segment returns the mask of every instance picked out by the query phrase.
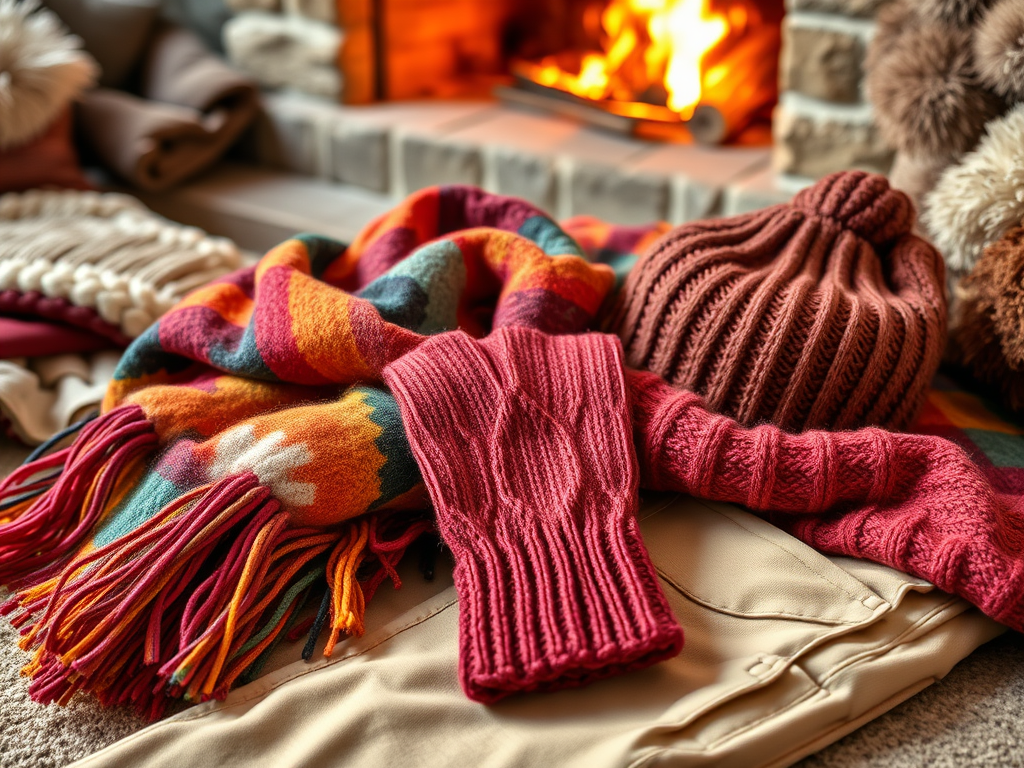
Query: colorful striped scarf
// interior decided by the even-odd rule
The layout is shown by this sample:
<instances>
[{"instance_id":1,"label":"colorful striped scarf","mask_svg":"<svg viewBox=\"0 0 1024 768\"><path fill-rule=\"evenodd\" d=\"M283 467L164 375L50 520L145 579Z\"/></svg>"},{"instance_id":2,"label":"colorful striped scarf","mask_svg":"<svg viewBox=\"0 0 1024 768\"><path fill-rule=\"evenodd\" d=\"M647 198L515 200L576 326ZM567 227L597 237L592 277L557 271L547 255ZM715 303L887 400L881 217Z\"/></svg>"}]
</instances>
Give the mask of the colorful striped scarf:
<instances>
[{"instance_id":1,"label":"colorful striped scarf","mask_svg":"<svg viewBox=\"0 0 1024 768\"><path fill-rule=\"evenodd\" d=\"M83 427L73 445L30 461L0 484L0 581L18 590L5 609L24 633L23 648L33 649L31 694L40 702L65 701L77 690L91 690L106 704L129 702L155 718L170 695L193 701L220 696L261 661L316 582L328 581L329 654L341 633L361 634L364 604L384 578L398 579L393 567L410 542L433 525L421 511L428 505L394 400L380 382L382 368L433 334L458 327L481 337L497 326L520 325L560 334L590 327L616 282L613 268L587 260L577 240L621 269L661 230L609 228L591 220L572 221L566 230L525 202L460 186L422 191L372 224L350 246L312 235L296 236L270 251L258 264L192 293L131 344L117 370L98 418Z\"/></svg>"}]
</instances>

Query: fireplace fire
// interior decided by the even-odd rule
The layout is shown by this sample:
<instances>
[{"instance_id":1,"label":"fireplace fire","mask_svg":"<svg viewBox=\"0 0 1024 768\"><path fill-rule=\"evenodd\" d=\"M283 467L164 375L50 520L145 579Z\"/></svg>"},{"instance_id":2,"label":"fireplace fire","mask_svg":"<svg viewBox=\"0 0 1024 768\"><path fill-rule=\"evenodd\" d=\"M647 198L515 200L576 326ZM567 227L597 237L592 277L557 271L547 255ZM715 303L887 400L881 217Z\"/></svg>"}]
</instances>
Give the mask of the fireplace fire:
<instances>
[{"instance_id":1,"label":"fireplace fire","mask_svg":"<svg viewBox=\"0 0 1024 768\"><path fill-rule=\"evenodd\" d=\"M535 60L515 59L511 67L519 88L531 96L518 96L503 90L503 97L549 106L557 111L569 111L586 119L589 108L606 113L590 115L597 124L631 133L646 123L685 127L695 140L705 143L720 143L735 137L756 116L764 114L777 100L777 67L780 38L781 7L781 3L757 3L752 0L600 0L585 7L582 24L593 46L590 50L565 50Z\"/></svg>"},{"instance_id":2,"label":"fireplace fire","mask_svg":"<svg viewBox=\"0 0 1024 768\"><path fill-rule=\"evenodd\" d=\"M768 118L777 98L777 80L783 0L339 0L339 17L347 33L340 57L346 103L440 97L494 88L500 98L569 115L613 130L718 144L735 138L756 118Z\"/></svg>"}]
</instances>

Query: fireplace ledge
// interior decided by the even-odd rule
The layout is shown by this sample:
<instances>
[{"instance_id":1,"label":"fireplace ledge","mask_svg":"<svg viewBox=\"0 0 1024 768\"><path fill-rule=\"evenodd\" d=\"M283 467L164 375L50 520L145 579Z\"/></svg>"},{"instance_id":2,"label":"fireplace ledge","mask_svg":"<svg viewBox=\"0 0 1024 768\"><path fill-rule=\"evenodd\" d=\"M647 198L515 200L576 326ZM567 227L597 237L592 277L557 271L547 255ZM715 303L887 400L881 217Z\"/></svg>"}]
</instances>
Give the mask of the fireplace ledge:
<instances>
[{"instance_id":1,"label":"fireplace ledge","mask_svg":"<svg viewBox=\"0 0 1024 768\"><path fill-rule=\"evenodd\" d=\"M663 219L676 224L709 216L734 214L790 198L795 183L780 183L770 169L770 147L712 147L660 143L608 134L561 118L507 108L491 102L428 101L346 107L292 92L265 93L263 115L241 150L246 161L367 190L396 199L428 185L461 183L479 185L493 192L524 197L558 218L586 213L619 224L641 224Z\"/></svg>"}]
</instances>

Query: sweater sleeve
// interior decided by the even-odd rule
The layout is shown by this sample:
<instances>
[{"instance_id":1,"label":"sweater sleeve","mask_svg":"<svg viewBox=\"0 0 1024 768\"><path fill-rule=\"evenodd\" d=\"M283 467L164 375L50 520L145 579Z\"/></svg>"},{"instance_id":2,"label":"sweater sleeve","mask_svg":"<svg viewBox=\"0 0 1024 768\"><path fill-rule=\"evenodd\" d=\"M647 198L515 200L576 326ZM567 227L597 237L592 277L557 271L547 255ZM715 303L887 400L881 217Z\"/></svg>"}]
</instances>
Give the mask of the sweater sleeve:
<instances>
[{"instance_id":1,"label":"sweater sleeve","mask_svg":"<svg viewBox=\"0 0 1024 768\"><path fill-rule=\"evenodd\" d=\"M627 371L632 398L635 435L645 487L685 492L705 499L743 504L819 551L873 560L928 580L945 591L963 596L991 617L1018 630L1024 629L1024 530L1021 499L995 490L977 465L954 443L936 437L895 433L873 428L844 432L810 431L793 435L768 424L746 429L727 417L709 412L698 395L672 388L653 374Z\"/></svg>"},{"instance_id":2,"label":"sweater sleeve","mask_svg":"<svg viewBox=\"0 0 1024 768\"><path fill-rule=\"evenodd\" d=\"M383 374L400 406L411 445L434 505L439 531L455 556L455 580L460 602L460 680L468 696L490 703L516 691L554 689L575 686L674 656L682 646L682 634L662 594L639 533L636 515L638 478L619 343L614 337L595 334L556 337L521 328L506 328L478 342L460 331L434 337L386 368Z\"/></svg>"}]
</instances>

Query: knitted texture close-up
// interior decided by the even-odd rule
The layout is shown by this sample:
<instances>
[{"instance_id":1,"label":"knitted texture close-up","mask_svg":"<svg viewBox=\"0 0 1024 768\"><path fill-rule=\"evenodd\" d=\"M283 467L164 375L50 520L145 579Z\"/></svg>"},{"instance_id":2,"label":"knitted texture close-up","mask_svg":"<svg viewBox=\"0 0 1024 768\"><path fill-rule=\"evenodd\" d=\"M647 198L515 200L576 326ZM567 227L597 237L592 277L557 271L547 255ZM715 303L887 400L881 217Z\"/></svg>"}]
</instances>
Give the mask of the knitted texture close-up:
<instances>
[{"instance_id":1,"label":"knitted texture close-up","mask_svg":"<svg viewBox=\"0 0 1024 768\"><path fill-rule=\"evenodd\" d=\"M645 252L625 283L610 325L623 341L628 365L655 372L673 385L702 394L712 410L731 415L744 425L768 421L793 432L811 428L850 429L872 424L901 429L913 420L939 362L947 335L943 263L936 250L912 233L916 214L905 194L889 188L885 178L856 171L831 175L797 195L793 202L730 218L687 224L674 230Z\"/></svg>"},{"instance_id":2,"label":"knitted texture close-up","mask_svg":"<svg viewBox=\"0 0 1024 768\"><path fill-rule=\"evenodd\" d=\"M628 377L634 400L633 415L644 487L685 492L698 497L742 504L821 552L867 559L924 578L943 590L964 597L993 618L1016 629L1024 628L1024 521L1018 513L1024 492L1024 444L1014 439L997 465L976 449L972 458L940 429L934 434L897 434L873 427L849 432L810 431L792 436L769 424L746 429L725 416L710 413L696 394L674 390L653 374L635 372ZM927 403L916 428L945 427L946 420L933 402Z\"/></svg>"},{"instance_id":3,"label":"knitted texture close-up","mask_svg":"<svg viewBox=\"0 0 1024 768\"><path fill-rule=\"evenodd\" d=\"M682 648L682 634L671 613L641 539L636 518L638 475L620 347L614 337L597 334L553 337L523 328L501 329L479 342L460 332L434 337L385 369L384 377L400 406L410 443L433 503L439 531L455 556L455 581L460 597L460 679L468 696L488 703L516 691L573 687L673 657Z\"/></svg>"}]
</instances>

